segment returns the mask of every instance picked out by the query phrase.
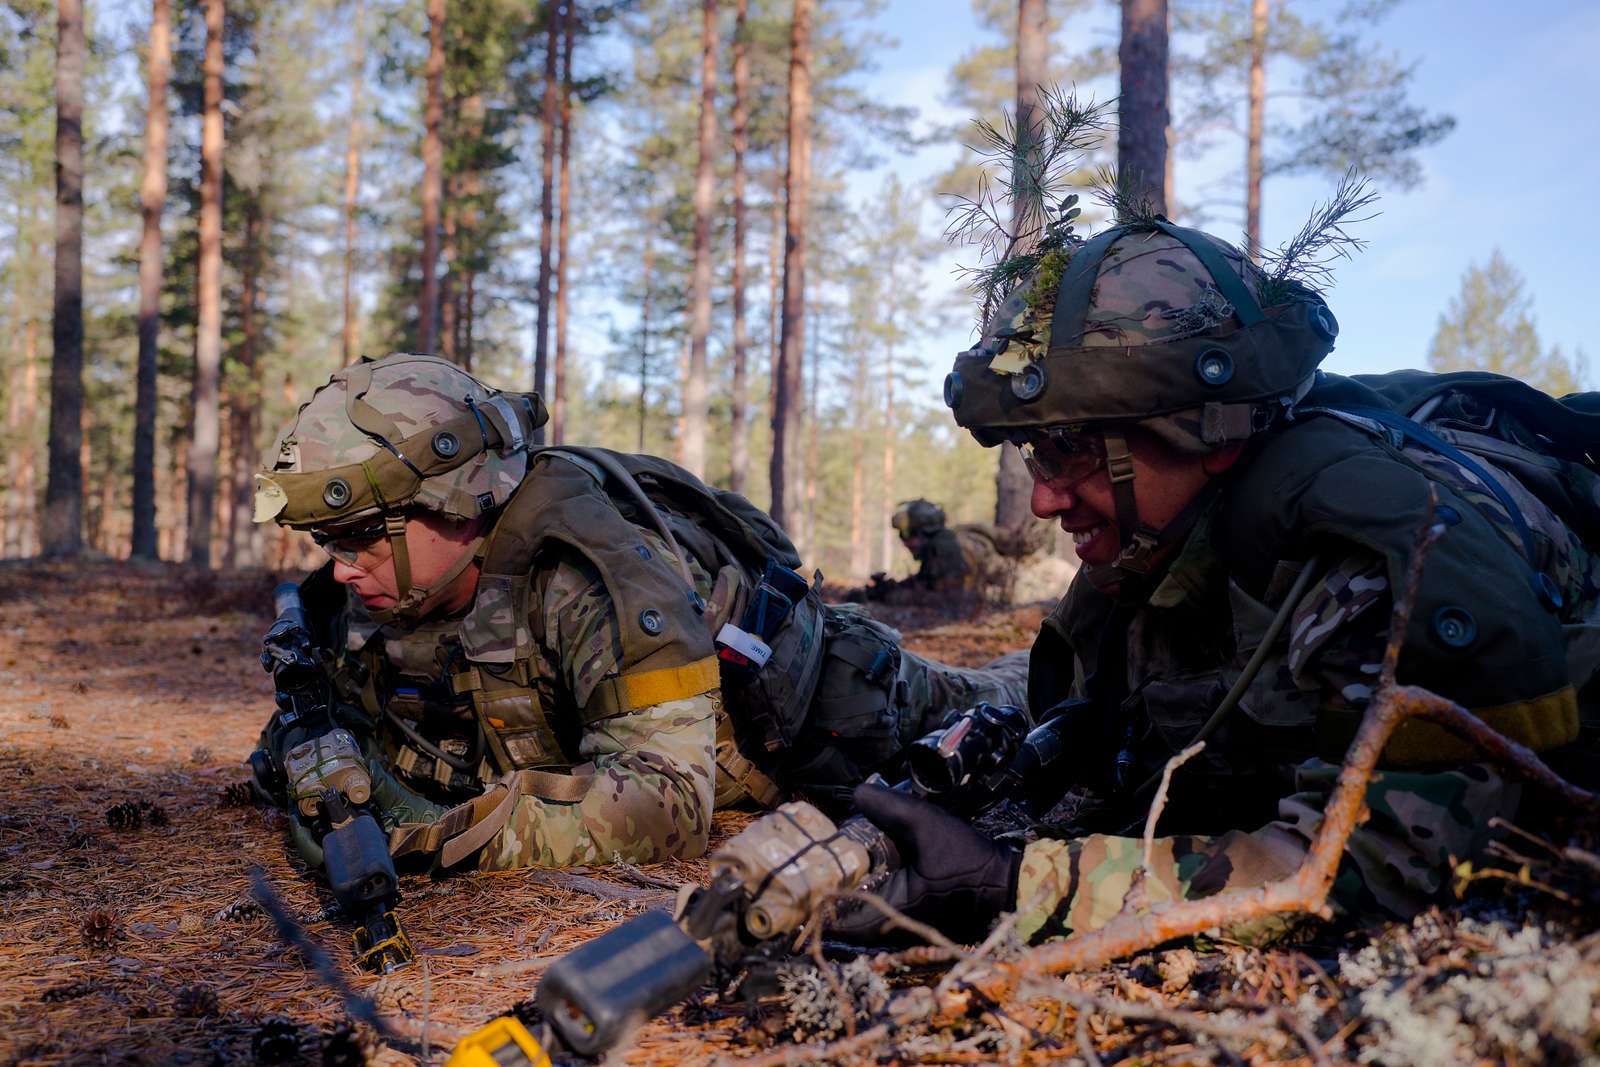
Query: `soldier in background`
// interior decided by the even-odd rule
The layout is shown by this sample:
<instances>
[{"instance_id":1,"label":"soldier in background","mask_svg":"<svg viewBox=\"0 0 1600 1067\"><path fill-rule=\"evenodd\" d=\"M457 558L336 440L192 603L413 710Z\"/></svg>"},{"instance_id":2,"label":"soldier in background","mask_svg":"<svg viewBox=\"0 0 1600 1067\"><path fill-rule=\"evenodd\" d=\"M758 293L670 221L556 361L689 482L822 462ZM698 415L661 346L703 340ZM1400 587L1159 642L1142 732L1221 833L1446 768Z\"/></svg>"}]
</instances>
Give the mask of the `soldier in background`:
<instances>
[{"instance_id":1,"label":"soldier in background","mask_svg":"<svg viewBox=\"0 0 1600 1067\"><path fill-rule=\"evenodd\" d=\"M944 510L933 502L920 498L900 503L890 520L902 543L918 565L918 571L906 579L891 579L881 572L873 575L868 585L847 595L850 600L913 602L932 598L977 600L1000 603L1011 602L1021 573L1033 574L1049 554L1052 533L1047 525L1030 521L1013 531L975 522L948 526ZM1026 583L1030 590L1038 585L1035 575Z\"/></svg>"},{"instance_id":2,"label":"soldier in background","mask_svg":"<svg viewBox=\"0 0 1600 1067\"><path fill-rule=\"evenodd\" d=\"M1322 296L1285 266L1269 275L1227 243L1156 216L1137 216L1087 241L1061 236L999 307L978 347L959 356L944 389L956 420L986 445L1017 442L1034 478L1032 509L1072 534L1083 566L1033 646L1029 691L1036 715L1071 697L1085 701L1067 776L1105 802L1102 821L1018 849L989 840L954 817L914 797L864 785L857 806L893 837L906 864L880 892L911 915L959 937L979 936L1002 910L1022 910L1020 933L1035 938L1093 929L1117 914L1143 851L1137 834L1163 763L1204 734L1208 747L1175 774L1146 883L1152 904L1281 879L1300 867L1374 686L1416 536L1430 514L1445 527L1421 577L1399 660L1398 680L1444 694L1581 782L1592 782L1600 734L1600 568L1600 479L1582 457L1598 452L1600 396L1555 400L1511 379L1480 373L1342 377L1318 371L1339 329ZM1409 722L1394 734L1366 796L1370 817L1351 837L1330 901L1337 911L1409 917L1439 892L1455 862L1481 853L1495 817L1533 816L1524 787L1461 739L1430 723ZM859 912L843 926L858 937L881 931L877 917ZM1271 934L1272 923L1233 936Z\"/></svg>"},{"instance_id":3,"label":"soldier in background","mask_svg":"<svg viewBox=\"0 0 1600 1067\"><path fill-rule=\"evenodd\" d=\"M282 768L288 751L312 742L327 752L293 764L316 779L276 785L280 797L311 794L353 766L368 776L393 855L492 869L695 857L705 849L712 807L748 800L770 805L794 792L836 809L869 772L892 769L905 745L937 725L947 711L983 701L1021 703L1026 670L1021 652L986 669L956 671L901 650L896 632L857 613L824 606L785 533L743 497L709 487L665 460L592 448L530 446L546 415L537 395L498 392L440 358L402 354L341 369L303 406L281 435L257 484L256 519L308 531L332 559L303 583L302 594L336 693L333 721L306 722L275 714L262 735L262 749ZM293 819L290 836L313 867L321 861L314 839Z\"/></svg>"}]
</instances>

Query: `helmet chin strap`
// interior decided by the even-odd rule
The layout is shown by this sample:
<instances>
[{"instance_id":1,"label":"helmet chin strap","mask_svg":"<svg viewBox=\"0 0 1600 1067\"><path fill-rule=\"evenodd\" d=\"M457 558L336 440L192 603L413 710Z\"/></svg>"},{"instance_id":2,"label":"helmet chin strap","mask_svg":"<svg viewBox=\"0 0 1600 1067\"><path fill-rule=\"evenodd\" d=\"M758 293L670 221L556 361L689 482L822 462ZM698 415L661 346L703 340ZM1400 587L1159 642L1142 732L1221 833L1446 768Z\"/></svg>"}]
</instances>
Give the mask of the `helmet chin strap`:
<instances>
[{"instance_id":1,"label":"helmet chin strap","mask_svg":"<svg viewBox=\"0 0 1600 1067\"><path fill-rule=\"evenodd\" d=\"M1113 425L1104 429L1102 433L1121 549L1112 563L1088 567L1085 578L1098 589L1118 588L1118 599L1127 602L1141 600L1145 594L1147 582L1160 554L1169 546L1187 537L1212 494L1208 491L1201 493L1164 527L1156 528L1140 520L1134 486L1135 474L1133 459L1122 427Z\"/></svg>"},{"instance_id":2,"label":"helmet chin strap","mask_svg":"<svg viewBox=\"0 0 1600 1067\"><path fill-rule=\"evenodd\" d=\"M417 622L422 618L431 600L444 591L476 558L487 535L480 533L465 547L457 561L433 582L424 587L413 587L405 529L407 520L402 513L390 513L385 516L385 534L391 546L398 601L390 609L368 612L375 624L386 625L395 622Z\"/></svg>"}]
</instances>

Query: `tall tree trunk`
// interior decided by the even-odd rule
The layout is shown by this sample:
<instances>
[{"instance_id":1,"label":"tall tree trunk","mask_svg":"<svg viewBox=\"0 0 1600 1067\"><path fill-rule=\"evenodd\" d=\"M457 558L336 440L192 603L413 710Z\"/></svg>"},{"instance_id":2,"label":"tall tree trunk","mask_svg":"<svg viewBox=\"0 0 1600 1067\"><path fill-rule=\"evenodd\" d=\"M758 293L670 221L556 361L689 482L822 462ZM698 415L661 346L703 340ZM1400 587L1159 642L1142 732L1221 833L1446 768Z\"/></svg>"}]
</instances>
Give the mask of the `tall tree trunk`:
<instances>
[{"instance_id":1,"label":"tall tree trunk","mask_svg":"<svg viewBox=\"0 0 1600 1067\"><path fill-rule=\"evenodd\" d=\"M209 568L213 533L219 442L219 395L221 331L222 205L224 130L222 113L224 0L204 0L206 35L203 100L201 202L199 225L198 310L193 387L193 424L188 470L188 558L191 563Z\"/></svg>"},{"instance_id":2,"label":"tall tree trunk","mask_svg":"<svg viewBox=\"0 0 1600 1067\"><path fill-rule=\"evenodd\" d=\"M457 348L458 335L457 274L459 263L458 219L460 190L460 175L452 174L444 180L442 242L443 271L439 289L440 326L438 334L438 351L446 359L454 363L460 363ZM456 124L452 122L452 130L457 129Z\"/></svg>"},{"instance_id":3,"label":"tall tree trunk","mask_svg":"<svg viewBox=\"0 0 1600 1067\"><path fill-rule=\"evenodd\" d=\"M1041 85L1047 80L1048 29L1045 0L1018 0L1016 68L1016 120L1020 150L1029 160L1037 156L1042 120L1039 97ZM1018 527L1030 520L1031 479L1016 447L1004 443L999 450L995 515L995 523L1002 528ZM1023 204L1013 206L1012 224L1015 232L1021 222Z\"/></svg>"},{"instance_id":4,"label":"tall tree trunk","mask_svg":"<svg viewBox=\"0 0 1600 1067\"><path fill-rule=\"evenodd\" d=\"M364 28L364 0L356 0L350 51L352 85L348 124L344 192L344 230L342 364L347 366L354 361L359 351L358 322L354 298L356 242L356 224L359 195L360 168L363 138L361 121L363 101L365 54Z\"/></svg>"},{"instance_id":5,"label":"tall tree trunk","mask_svg":"<svg viewBox=\"0 0 1600 1067\"><path fill-rule=\"evenodd\" d=\"M743 494L748 474L748 387L746 303L746 153L748 149L748 109L747 102L749 75L747 29L748 0L737 0L732 63L733 86L732 136L733 158L732 192L733 240L732 289L732 389L730 427L730 489Z\"/></svg>"},{"instance_id":6,"label":"tall tree trunk","mask_svg":"<svg viewBox=\"0 0 1600 1067\"><path fill-rule=\"evenodd\" d=\"M22 280L19 276L16 305L22 318L20 364L16 369L8 400L8 425L14 444L8 458L11 503L8 509L5 548L5 555L23 557L33 554L38 544L35 480L36 456L34 442L38 381L38 319L25 311L21 297Z\"/></svg>"},{"instance_id":7,"label":"tall tree trunk","mask_svg":"<svg viewBox=\"0 0 1600 1067\"><path fill-rule=\"evenodd\" d=\"M1121 0L1120 81L1118 151L1118 175L1138 197L1146 198L1158 212L1166 212L1167 128L1170 120L1168 62L1168 0Z\"/></svg>"},{"instance_id":8,"label":"tall tree trunk","mask_svg":"<svg viewBox=\"0 0 1600 1067\"><path fill-rule=\"evenodd\" d=\"M886 572L892 570L894 533L891 523L894 505L894 482L897 433L894 400L895 368L894 347L890 344L886 352L884 382L884 435L882 467L881 505L880 528L882 532L882 554L881 569Z\"/></svg>"},{"instance_id":9,"label":"tall tree trunk","mask_svg":"<svg viewBox=\"0 0 1600 1067\"><path fill-rule=\"evenodd\" d=\"M478 230L480 220L479 197L481 190L481 178L475 158L460 177L460 192L462 203L460 225L463 232L459 241L463 280L458 287L459 310L457 321L459 340L457 344L459 366L468 371L472 370L475 317L476 276L481 264L481 243ZM482 137L485 118L484 100L481 92L474 92L466 98L461 109L467 137L475 143Z\"/></svg>"},{"instance_id":10,"label":"tall tree trunk","mask_svg":"<svg viewBox=\"0 0 1600 1067\"><path fill-rule=\"evenodd\" d=\"M780 318L782 305L782 262L784 222L784 207L782 191L777 185L775 168L770 209L770 237L768 251L768 341L770 350L767 400L769 421L776 419L777 386L780 375L782 345L781 340Z\"/></svg>"},{"instance_id":11,"label":"tall tree trunk","mask_svg":"<svg viewBox=\"0 0 1600 1067\"><path fill-rule=\"evenodd\" d=\"M789 509L799 503L802 486L800 423L802 416L805 289L805 261L811 149L811 126L810 41L813 0L794 0L788 85L785 254L780 362L773 417L773 449L770 470L772 497L771 515L781 527L790 519Z\"/></svg>"},{"instance_id":12,"label":"tall tree trunk","mask_svg":"<svg viewBox=\"0 0 1600 1067\"><path fill-rule=\"evenodd\" d=\"M1248 101L1246 238L1247 251L1251 258L1259 261L1261 244L1261 190L1263 178L1263 164L1262 151L1265 91L1264 61L1268 24L1269 0L1253 0Z\"/></svg>"},{"instance_id":13,"label":"tall tree trunk","mask_svg":"<svg viewBox=\"0 0 1600 1067\"><path fill-rule=\"evenodd\" d=\"M259 360L260 321L258 307L265 227L259 200L253 194L245 206L245 238L240 305L239 391L233 396L230 413L231 431L231 520L224 561L228 567L257 565L260 561L255 550L256 538L252 521L254 475L259 463L258 434L258 414L264 401Z\"/></svg>"},{"instance_id":14,"label":"tall tree trunk","mask_svg":"<svg viewBox=\"0 0 1600 1067\"><path fill-rule=\"evenodd\" d=\"M560 105L559 213L554 372L554 395L550 406L552 441L557 444L564 442L569 302L569 280L573 272L569 268L571 177L570 167L572 134L572 58L574 45L576 0L567 0L563 7L562 30L562 83Z\"/></svg>"},{"instance_id":15,"label":"tall tree trunk","mask_svg":"<svg viewBox=\"0 0 1600 1067\"><path fill-rule=\"evenodd\" d=\"M698 131L698 158L693 202L694 212L693 258L690 295L690 354L683 394L684 430L684 466L697 475L704 476L708 394L707 371L707 350L711 313L711 218L713 207L715 151L715 107L717 28L717 0L702 0L701 85Z\"/></svg>"},{"instance_id":16,"label":"tall tree trunk","mask_svg":"<svg viewBox=\"0 0 1600 1067\"><path fill-rule=\"evenodd\" d=\"M850 506L850 574L859 579L868 574L870 552L866 533L864 510L866 433L861 423L868 409L869 348L866 344L856 345L855 363L852 381L851 410L856 415L851 421L852 468Z\"/></svg>"},{"instance_id":17,"label":"tall tree trunk","mask_svg":"<svg viewBox=\"0 0 1600 1067\"><path fill-rule=\"evenodd\" d=\"M159 321L162 274L161 220L167 188L168 87L171 67L171 0L153 0L148 59L148 94L141 196L143 227L140 249L137 371L133 463L131 556L155 560L158 551L156 527L155 470Z\"/></svg>"},{"instance_id":18,"label":"tall tree trunk","mask_svg":"<svg viewBox=\"0 0 1600 1067\"><path fill-rule=\"evenodd\" d=\"M654 215L647 221L651 229L646 233L642 267L641 338L639 357L638 430L637 447L640 452L645 451L647 420L648 382L651 359L651 336L653 293L653 275L655 258L654 235Z\"/></svg>"},{"instance_id":19,"label":"tall tree trunk","mask_svg":"<svg viewBox=\"0 0 1600 1067\"><path fill-rule=\"evenodd\" d=\"M555 136L557 123L558 85L558 47L561 29L557 0L548 0L545 13L547 28L545 73L541 116L542 130L541 155L541 215L533 389L542 395L547 394L546 384L549 355L554 203ZM543 427L534 431L534 444L543 445L545 440Z\"/></svg>"},{"instance_id":20,"label":"tall tree trunk","mask_svg":"<svg viewBox=\"0 0 1600 1067\"><path fill-rule=\"evenodd\" d=\"M444 63L443 26L445 15L445 0L428 0L429 50L425 71L425 126L422 152L424 173L421 195L422 227L422 281L418 310L418 346L423 353L434 353L437 348L437 315L439 306L438 263L440 244L440 203L442 191L442 161L443 77Z\"/></svg>"},{"instance_id":21,"label":"tall tree trunk","mask_svg":"<svg viewBox=\"0 0 1600 1067\"><path fill-rule=\"evenodd\" d=\"M803 558L812 558L817 552L816 521L816 507L818 488L818 436L821 352L821 334L820 321L813 321L814 337L810 363L810 379L807 404L804 486L805 499L803 545L799 550Z\"/></svg>"},{"instance_id":22,"label":"tall tree trunk","mask_svg":"<svg viewBox=\"0 0 1600 1067\"><path fill-rule=\"evenodd\" d=\"M82 275L83 180L82 131L85 40L81 0L58 0L57 66L55 75L56 123L55 148L56 192L52 371L48 448L49 454L42 550L47 555L76 555L82 551L84 474L79 459L83 402L83 314Z\"/></svg>"},{"instance_id":23,"label":"tall tree trunk","mask_svg":"<svg viewBox=\"0 0 1600 1067\"><path fill-rule=\"evenodd\" d=\"M461 367L469 372L473 369L474 333L475 321L475 284L477 275L475 271L470 271L466 276L462 300L461 349Z\"/></svg>"}]
</instances>

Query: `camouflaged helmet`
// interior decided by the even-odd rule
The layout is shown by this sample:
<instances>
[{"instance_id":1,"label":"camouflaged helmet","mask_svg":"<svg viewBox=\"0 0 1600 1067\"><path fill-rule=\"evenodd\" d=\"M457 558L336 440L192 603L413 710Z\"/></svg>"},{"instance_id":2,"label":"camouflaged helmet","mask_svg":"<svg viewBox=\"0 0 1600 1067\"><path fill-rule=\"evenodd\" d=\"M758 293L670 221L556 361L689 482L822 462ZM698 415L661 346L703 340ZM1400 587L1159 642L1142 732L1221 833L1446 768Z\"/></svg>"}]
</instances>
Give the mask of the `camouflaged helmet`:
<instances>
[{"instance_id":1,"label":"camouflaged helmet","mask_svg":"<svg viewBox=\"0 0 1600 1067\"><path fill-rule=\"evenodd\" d=\"M1069 241L1043 254L1033 275L1013 289L991 318L979 346L958 355L943 391L957 421L987 447L1007 441L1037 448L1041 435L1067 441L1080 434L1099 438L1108 470L1122 548L1115 564L1089 568L1088 579L1103 588L1120 586L1128 596L1151 570L1162 549L1186 535L1204 503L1204 496L1159 530L1141 522L1126 428L1136 425L1184 452L1206 454L1265 431L1308 392L1338 333L1337 322L1317 292L1302 283L1267 276L1231 244L1153 215L1117 225L1085 241Z\"/></svg>"},{"instance_id":2,"label":"camouflaged helmet","mask_svg":"<svg viewBox=\"0 0 1600 1067\"><path fill-rule=\"evenodd\" d=\"M255 522L273 521L295 528L340 526L356 520L418 506L459 519L471 519L504 503L524 478L533 432L547 420L538 394L505 393L492 389L452 363L436 357L403 353L376 360L364 359L335 373L300 409L278 438L267 469L257 476Z\"/></svg>"},{"instance_id":3,"label":"camouflaged helmet","mask_svg":"<svg viewBox=\"0 0 1600 1067\"><path fill-rule=\"evenodd\" d=\"M988 322L982 342L958 356L945 384L945 399L958 422L986 446L1024 439L1028 432L1046 428L1086 429L1099 424L1139 424L1185 452L1208 452L1262 430L1309 388L1317 366L1333 347L1339 324L1318 295L1303 284L1274 284L1236 248L1210 235L1173 225L1160 216L1113 227L1091 239L1046 253L1033 277L1013 289ZM1276 288L1285 298L1262 306Z\"/></svg>"},{"instance_id":4,"label":"camouflaged helmet","mask_svg":"<svg viewBox=\"0 0 1600 1067\"><path fill-rule=\"evenodd\" d=\"M901 503L896 509L891 520L891 524L902 539L914 536L926 536L936 533L946 525L946 517L944 511L938 505L921 498Z\"/></svg>"}]
</instances>

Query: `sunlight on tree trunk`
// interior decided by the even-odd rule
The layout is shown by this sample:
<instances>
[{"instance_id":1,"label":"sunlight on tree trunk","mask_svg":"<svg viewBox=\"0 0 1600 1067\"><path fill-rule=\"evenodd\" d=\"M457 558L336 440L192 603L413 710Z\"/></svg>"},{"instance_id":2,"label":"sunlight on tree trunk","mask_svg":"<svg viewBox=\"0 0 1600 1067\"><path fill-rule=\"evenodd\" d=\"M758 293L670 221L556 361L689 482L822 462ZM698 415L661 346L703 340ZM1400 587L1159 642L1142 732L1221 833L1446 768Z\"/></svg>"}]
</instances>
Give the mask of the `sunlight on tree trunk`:
<instances>
[{"instance_id":1,"label":"sunlight on tree trunk","mask_svg":"<svg viewBox=\"0 0 1600 1067\"><path fill-rule=\"evenodd\" d=\"M737 0L732 63L733 86L732 135L733 159L732 193L733 237L732 287L732 394L730 402L730 490L744 493L749 467L748 391L748 342L746 316L746 155L748 148L748 111L749 71L747 29L748 0Z\"/></svg>"},{"instance_id":2,"label":"sunlight on tree trunk","mask_svg":"<svg viewBox=\"0 0 1600 1067\"><path fill-rule=\"evenodd\" d=\"M435 353L437 349L437 316L439 305L438 264L440 241L440 206L442 177L442 145L440 128L443 115L443 76L445 62L443 40L445 0L427 0L429 50L426 65L426 93L422 155L424 172L421 194L422 228L422 279L418 310L418 348L425 353Z\"/></svg>"},{"instance_id":3,"label":"sunlight on tree trunk","mask_svg":"<svg viewBox=\"0 0 1600 1067\"><path fill-rule=\"evenodd\" d=\"M576 0L569 0L563 6L562 29L562 84L560 106L558 273L556 281L556 310L553 396L550 405L552 442L559 444L565 440L565 416L569 298L569 282L574 273L569 264L571 205L572 87L572 58L574 45Z\"/></svg>"},{"instance_id":4,"label":"sunlight on tree trunk","mask_svg":"<svg viewBox=\"0 0 1600 1067\"><path fill-rule=\"evenodd\" d=\"M694 195L694 234L691 290L690 353L683 391L684 432L683 465L697 476L704 476L707 411L707 349L711 312L711 219L713 207L716 121L715 109L717 26L717 0L702 0L701 86L698 128L698 157Z\"/></svg>"},{"instance_id":5,"label":"sunlight on tree trunk","mask_svg":"<svg viewBox=\"0 0 1600 1067\"><path fill-rule=\"evenodd\" d=\"M533 390L547 396L547 376L549 356L554 209L555 136L558 119L558 46L561 29L558 4L546 3L544 14L546 22L546 45L542 103L540 233L533 380ZM541 447L545 442L545 428L541 427L534 431L534 444Z\"/></svg>"},{"instance_id":6,"label":"sunlight on tree trunk","mask_svg":"<svg viewBox=\"0 0 1600 1067\"><path fill-rule=\"evenodd\" d=\"M148 55L148 95L141 193L142 227L139 272L138 344L134 435L131 556L150 560L157 557L155 482L155 446L157 417L158 351L162 273L162 245L161 222L167 187L168 86L171 70L171 0L153 0Z\"/></svg>"},{"instance_id":7,"label":"sunlight on tree trunk","mask_svg":"<svg viewBox=\"0 0 1600 1067\"><path fill-rule=\"evenodd\" d=\"M261 562L257 548L258 539L252 518L254 475L260 460L257 442L259 412L263 403L260 358L260 276L264 257L265 227L258 195L251 191L245 209L245 235L240 302L240 344L237 365L241 373L231 407L231 451L230 506L232 515L225 549L224 566L254 566Z\"/></svg>"},{"instance_id":8,"label":"sunlight on tree trunk","mask_svg":"<svg viewBox=\"0 0 1600 1067\"><path fill-rule=\"evenodd\" d=\"M224 128L222 115L224 0L205 0L206 41L204 67L201 202L199 226L198 307L193 388L193 423L188 469L188 561L202 567L210 567L218 467L221 324L222 215Z\"/></svg>"},{"instance_id":9,"label":"sunlight on tree trunk","mask_svg":"<svg viewBox=\"0 0 1600 1067\"><path fill-rule=\"evenodd\" d=\"M801 497L802 457L801 424L804 400L803 360L805 336L805 261L811 151L811 117L810 40L813 0L795 0L791 30L788 96L785 250L780 357L773 416L773 449L770 467L771 501L770 515L786 530Z\"/></svg>"},{"instance_id":10,"label":"sunlight on tree trunk","mask_svg":"<svg viewBox=\"0 0 1600 1067\"><path fill-rule=\"evenodd\" d=\"M1146 197L1157 211L1166 212L1165 181L1167 166L1167 128L1170 122L1168 75L1168 0L1121 0L1120 83L1118 137L1118 176L1130 185L1136 196Z\"/></svg>"},{"instance_id":11,"label":"sunlight on tree trunk","mask_svg":"<svg viewBox=\"0 0 1600 1067\"><path fill-rule=\"evenodd\" d=\"M357 213L358 209L362 139L363 76L365 63L364 0L356 0L350 50L351 76L352 80L348 119L343 202L344 232L342 304L342 365L348 366L359 354L358 320L354 298Z\"/></svg>"},{"instance_id":12,"label":"sunlight on tree trunk","mask_svg":"<svg viewBox=\"0 0 1600 1067\"><path fill-rule=\"evenodd\" d=\"M82 129L85 46L81 0L59 0L55 92L57 113L55 142L56 184L53 335L48 470L43 535L44 555L75 555L82 551L84 473L79 458L83 401L83 133Z\"/></svg>"},{"instance_id":13,"label":"sunlight on tree trunk","mask_svg":"<svg viewBox=\"0 0 1600 1067\"><path fill-rule=\"evenodd\" d=\"M637 408L637 450L645 452L647 421L648 379L651 356L651 334L655 253L654 232L654 217L648 220L643 253L642 276L641 339L639 349L639 388Z\"/></svg>"},{"instance_id":14,"label":"sunlight on tree trunk","mask_svg":"<svg viewBox=\"0 0 1600 1067\"><path fill-rule=\"evenodd\" d=\"M1265 97L1265 80L1264 67L1269 7L1269 0L1253 0L1248 95L1246 239L1246 250L1253 260L1259 261L1261 245L1261 190L1264 173L1262 151Z\"/></svg>"}]
</instances>

